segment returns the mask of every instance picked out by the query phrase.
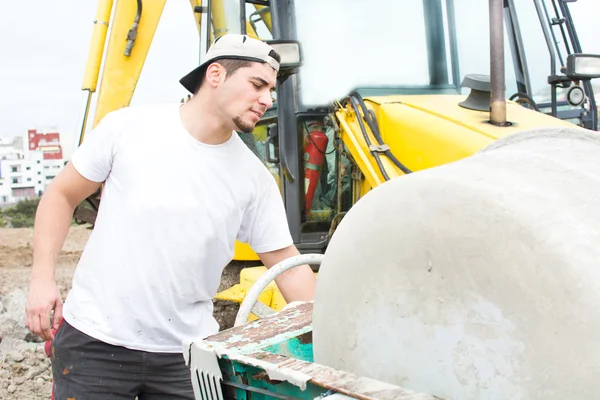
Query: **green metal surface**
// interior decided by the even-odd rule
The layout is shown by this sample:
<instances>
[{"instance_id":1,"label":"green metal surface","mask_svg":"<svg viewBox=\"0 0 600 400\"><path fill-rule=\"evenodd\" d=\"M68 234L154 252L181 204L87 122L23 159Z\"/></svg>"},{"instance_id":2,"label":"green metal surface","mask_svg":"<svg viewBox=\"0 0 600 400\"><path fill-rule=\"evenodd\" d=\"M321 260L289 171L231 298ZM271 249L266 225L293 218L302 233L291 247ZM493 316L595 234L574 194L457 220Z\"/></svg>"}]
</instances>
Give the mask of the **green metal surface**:
<instances>
[{"instance_id":1,"label":"green metal surface","mask_svg":"<svg viewBox=\"0 0 600 400\"><path fill-rule=\"evenodd\" d=\"M274 344L265 348L264 351L284 356L309 362L314 362L312 340L312 333L310 332L289 339L283 342Z\"/></svg>"}]
</instances>

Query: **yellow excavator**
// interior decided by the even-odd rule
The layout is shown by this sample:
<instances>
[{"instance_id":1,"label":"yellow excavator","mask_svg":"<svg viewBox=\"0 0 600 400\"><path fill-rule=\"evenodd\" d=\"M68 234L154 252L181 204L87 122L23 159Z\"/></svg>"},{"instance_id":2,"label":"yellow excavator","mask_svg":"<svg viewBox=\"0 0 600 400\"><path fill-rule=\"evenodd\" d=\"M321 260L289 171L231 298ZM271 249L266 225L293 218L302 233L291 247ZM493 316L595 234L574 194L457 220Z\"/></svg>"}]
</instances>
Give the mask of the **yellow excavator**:
<instances>
[{"instance_id":1,"label":"yellow excavator","mask_svg":"<svg viewBox=\"0 0 600 400\"><path fill-rule=\"evenodd\" d=\"M466 158L495 140L529 128L574 124L587 129L598 130L598 111L590 81L596 74L597 57L582 52L567 0L535 0L529 4L507 0L497 9L463 0L425 0L408 5L403 2L384 1L374 9L364 1L323 3L313 0L299 2L211 0L190 1L190 9L200 34L200 58L215 39L228 32L244 33L267 41L280 48L284 58L276 92L277 100L252 133L240 135L278 179L293 239L302 253L323 253L343 217L366 192L391 179ZM110 1L99 0L83 85L87 98L79 142L84 141L86 128L95 126L108 112L129 105L167 0ZM545 38L551 63L544 90L535 91L526 57L531 44L527 35ZM250 286L264 271L263 267L243 269L240 284L219 294L218 298L240 302ZM93 224L101 197L99 192L75 210L75 220ZM255 262L259 259L247 244L236 242L234 260ZM260 300L277 310L286 305L273 284ZM92 95L96 94L96 109L91 112ZM551 101L535 101L540 94ZM190 20L190 15L181 15L182 21ZM314 16L323 16L315 26ZM529 19L519 21L521 13Z\"/></svg>"},{"instance_id":2,"label":"yellow excavator","mask_svg":"<svg viewBox=\"0 0 600 400\"><path fill-rule=\"evenodd\" d=\"M598 371L598 276L596 243L600 236L598 205L598 110L590 80L600 77L600 56L583 52L569 8L573 0L489 0L356 1L190 0L190 8L200 36L200 59L213 40L228 32L243 33L269 42L282 54L282 68L277 84L276 101L251 135L239 134L278 179L293 239L303 255L268 270L259 266L242 270L240 283L217 297L242 303L235 326L214 336L183 344L197 399L534 399L593 398ZM84 141L93 93L98 93L92 128L110 111L129 105L167 0L99 0L83 88L89 94L79 142ZM319 275L316 302L286 305L272 280L275 274L300 263L311 263ZM550 63L546 72L528 67L533 56L531 35L546 48ZM76 219L93 224L101 197L99 192L76 210ZM258 258L245 243L236 243L234 262L255 262ZM544 87L532 83L534 73L543 73Z\"/></svg>"}]
</instances>

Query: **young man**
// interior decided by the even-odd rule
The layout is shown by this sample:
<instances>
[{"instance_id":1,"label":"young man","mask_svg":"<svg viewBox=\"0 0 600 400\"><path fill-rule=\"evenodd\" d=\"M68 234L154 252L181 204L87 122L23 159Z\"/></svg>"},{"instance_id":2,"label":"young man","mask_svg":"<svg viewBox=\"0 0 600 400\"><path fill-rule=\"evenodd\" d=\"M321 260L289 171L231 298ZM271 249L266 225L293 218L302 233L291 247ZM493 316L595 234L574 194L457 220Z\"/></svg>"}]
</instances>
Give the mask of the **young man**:
<instances>
[{"instance_id":1,"label":"young man","mask_svg":"<svg viewBox=\"0 0 600 400\"><path fill-rule=\"evenodd\" d=\"M179 81L195 96L184 104L131 107L109 113L76 151L68 165L54 180L41 200L36 218L34 238L34 261L26 313L28 329L47 340L53 340L51 351L56 399L85 398L193 399L190 374L182 355L182 340L203 338L218 331L211 300L215 296L223 269L232 259L235 239L249 243L267 268L298 253L290 236L280 193L273 177L262 163L239 138L235 131L250 132L271 104L279 65L279 55L267 44L242 35L227 35L220 38L207 53L205 62ZM54 265L68 232L75 206L98 189L105 182L97 221L75 273L72 289L63 305L54 277ZM308 265L292 269L278 278L277 283L287 301L313 300L316 279ZM53 328L63 321L54 338L49 320L50 310L54 310Z\"/></svg>"}]
</instances>

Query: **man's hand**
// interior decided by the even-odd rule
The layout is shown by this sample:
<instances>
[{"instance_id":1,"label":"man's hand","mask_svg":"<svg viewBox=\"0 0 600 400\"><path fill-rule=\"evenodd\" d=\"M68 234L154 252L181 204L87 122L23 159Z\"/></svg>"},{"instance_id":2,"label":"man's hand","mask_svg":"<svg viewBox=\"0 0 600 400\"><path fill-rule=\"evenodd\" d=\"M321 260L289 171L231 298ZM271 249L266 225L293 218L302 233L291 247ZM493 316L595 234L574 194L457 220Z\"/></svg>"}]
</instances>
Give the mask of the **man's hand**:
<instances>
[{"instance_id":1,"label":"man's hand","mask_svg":"<svg viewBox=\"0 0 600 400\"><path fill-rule=\"evenodd\" d=\"M56 284L54 276L54 268L71 225L74 209L78 204L97 190L102 184L85 179L69 162L62 171L53 179L46 192L42 197L37 209L34 228L34 242L33 265L26 309L27 325L30 331L46 340L53 340L52 327L57 328L62 319L62 299ZM53 326L50 326L50 313L54 309Z\"/></svg>"},{"instance_id":2,"label":"man's hand","mask_svg":"<svg viewBox=\"0 0 600 400\"><path fill-rule=\"evenodd\" d=\"M32 277L30 283L26 308L26 314L27 328L32 332L45 340L51 340L55 337L52 333L52 328L57 329L62 319L62 312L63 302L54 278L46 277ZM50 312L54 310L52 325L50 327Z\"/></svg>"}]
</instances>

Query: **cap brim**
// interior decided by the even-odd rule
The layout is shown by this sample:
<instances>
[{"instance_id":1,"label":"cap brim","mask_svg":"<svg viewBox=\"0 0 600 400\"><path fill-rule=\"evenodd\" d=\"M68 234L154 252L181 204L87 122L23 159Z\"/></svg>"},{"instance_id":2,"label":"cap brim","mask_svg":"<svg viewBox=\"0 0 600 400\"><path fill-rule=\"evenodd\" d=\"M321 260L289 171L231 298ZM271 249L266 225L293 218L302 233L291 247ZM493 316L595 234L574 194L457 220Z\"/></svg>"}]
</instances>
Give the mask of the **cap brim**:
<instances>
[{"instance_id":1,"label":"cap brim","mask_svg":"<svg viewBox=\"0 0 600 400\"><path fill-rule=\"evenodd\" d=\"M180 84L191 93L195 94L200 86L205 72L206 62L196 68L180 79Z\"/></svg>"},{"instance_id":2,"label":"cap brim","mask_svg":"<svg viewBox=\"0 0 600 400\"><path fill-rule=\"evenodd\" d=\"M265 61L259 58L243 56L219 56L205 62L180 79L179 83L181 83L183 87L193 94L195 94L200 86L207 66L212 63L222 59L233 59L244 60L262 63L266 63Z\"/></svg>"}]
</instances>

